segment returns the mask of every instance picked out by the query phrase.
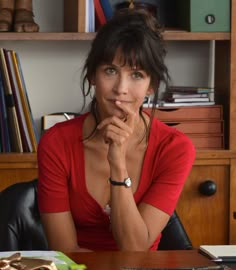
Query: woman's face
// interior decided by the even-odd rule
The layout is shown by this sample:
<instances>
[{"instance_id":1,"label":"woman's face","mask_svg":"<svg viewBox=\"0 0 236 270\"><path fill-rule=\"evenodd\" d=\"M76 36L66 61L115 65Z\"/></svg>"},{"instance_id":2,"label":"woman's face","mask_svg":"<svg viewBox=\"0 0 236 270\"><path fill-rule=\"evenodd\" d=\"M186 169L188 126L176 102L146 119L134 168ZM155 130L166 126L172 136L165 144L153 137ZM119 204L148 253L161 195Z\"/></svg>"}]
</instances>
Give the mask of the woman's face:
<instances>
[{"instance_id":1,"label":"woman's face","mask_svg":"<svg viewBox=\"0 0 236 270\"><path fill-rule=\"evenodd\" d=\"M139 69L139 67L132 67L123 64L124 62L121 54L118 52L115 57L111 64L104 64L99 66L96 70L96 74L93 82L95 86L95 94L99 112L101 119L111 116L116 116L122 119L125 116L123 111L117 107L116 102L118 101L127 106L134 112L138 113L139 109L143 102L145 95L149 94L153 91L150 85L151 80L149 75L143 70Z\"/></svg>"}]
</instances>

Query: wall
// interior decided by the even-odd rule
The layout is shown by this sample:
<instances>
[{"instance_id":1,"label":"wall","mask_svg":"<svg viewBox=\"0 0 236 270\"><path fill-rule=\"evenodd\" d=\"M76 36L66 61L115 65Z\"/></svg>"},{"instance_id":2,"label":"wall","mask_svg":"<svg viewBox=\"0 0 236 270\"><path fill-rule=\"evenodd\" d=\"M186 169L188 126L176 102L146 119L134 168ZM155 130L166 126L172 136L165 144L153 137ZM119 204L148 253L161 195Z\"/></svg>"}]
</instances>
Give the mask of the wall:
<instances>
[{"instance_id":1,"label":"wall","mask_svg":"<svg viewBox=\"0 0 236 270\"><path fill-rule=\"evenodd\" d=\"M39 130L40 127L41 116L45 114L64 111L80 111L82 104L82 97L80 91L80 72L88 49L89 49L91 41L17 41L11 42L5 41L1 41L0 46L10 49L14 49L19 53L22 65L32 111ZM173 81L177 85L192 85L205 86L209 84L211 72L209 74L209 61L208 59L211 47L209 42L173 42L167 43L168 55L166 59ZM35 16L35 20L40 26L40 32L59 32L63 31L63 0L34 0L33 3Z\"/></svg>"}]
</instances>

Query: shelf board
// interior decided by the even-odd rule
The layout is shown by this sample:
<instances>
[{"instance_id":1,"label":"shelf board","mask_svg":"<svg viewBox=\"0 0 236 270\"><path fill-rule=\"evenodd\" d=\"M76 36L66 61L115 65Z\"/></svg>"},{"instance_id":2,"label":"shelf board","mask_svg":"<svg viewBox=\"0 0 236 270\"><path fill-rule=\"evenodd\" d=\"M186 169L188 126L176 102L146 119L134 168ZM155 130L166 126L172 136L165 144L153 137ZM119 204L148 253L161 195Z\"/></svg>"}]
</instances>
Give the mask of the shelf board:
<instances>
[{"instance_id":1,"label":"shelf board","mask_svg":"<svg viewBox=\"0 0 236 270\"><path fill-rule=\"evenodd\" d=\"M95 37L96 33L80 33L60 32L62 33L57 32L53 32L49 33L49 32L25 33L5 32L7 33L0 33L0 40L11 41L22 41L26 40L31 41L80 41L91 40ZM230 33L224 32L213 32L209 33L205 32L193 32L169 30L162 33L165 40L193 40L230 40Z\"/></svg>"},{"instance_id":2,"label":"shelf board","mask_svg":"<svg viewBox=\"0 0 236 270\"><path fill-rule=\"evenodd\" d=\"M0 156L0 169L35 169L33 170L37 169L37 157L36 153L9 153L5 154L1 153Z\"/></svg>"},{"instance_id":3,"label":"shelf board","mask_svg":"<svg viewBox=\"0 0 236 270\"><path fill-rule=\"evenodd\" d=\"M15 153L11 152L13 153L1 153L0 156L0 163L16 163L14 162L21 163L30 162L34 163L37 162L37 154L35 153Z\"/></svg>"},{"instance_id":4,"label":"shelf board","mask_svg":"<svg viewBox=\"0 0 236 270\"><path fill-rule=\"evenodd\" d=\"M13 41L15 40L20 41L26 41L24 40L33 41L65 41L82 40L80 41L87 40L91 40L95 37L95 33L68 33L62 32L64 33L54 32L49 32L29 33L20 33L8 32L6 33L0 33L0 40Z\"/></svg>"},{"instance_id":5,"label":"shelf board","mask_svg":"<svg viewBox=\"0 0 236 270\"><path fill-rule=\"evenodd\" d=\"M175 31L167 30L169 31L165 31L163 36L165 40L187 40L185 41L190 40L188 41L195 40L230 40L230 33L228 32L195 32L179 31Z\"/></svg>"},{"instance_id":6,"label":"shelf board","mask_svg":"<svg viewBox=\"0 0 236 270\"><path fill-rule=\"evenodd\" d=\"M0 163L5 163L5 162L9 163L13 163L15 162L19 163L30 162L37 162L37 154L35 153L17 153L14 152L10 153L0 153ZM197 148L196 153L196 159L223 159L236 158L236 151L230 150L198 150Z\"/></svg>"}]
</instances>

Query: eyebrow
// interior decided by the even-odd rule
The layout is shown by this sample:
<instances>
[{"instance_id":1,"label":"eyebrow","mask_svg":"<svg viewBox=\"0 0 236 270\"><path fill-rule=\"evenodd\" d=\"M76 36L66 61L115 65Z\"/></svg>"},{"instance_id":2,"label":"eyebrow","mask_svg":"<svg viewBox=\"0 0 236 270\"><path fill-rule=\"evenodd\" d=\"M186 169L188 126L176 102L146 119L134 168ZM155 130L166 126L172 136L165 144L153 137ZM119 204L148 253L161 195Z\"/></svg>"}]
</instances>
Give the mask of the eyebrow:
<instances>
[{"instance_id":1,"label":"eyebrow","mask_svg":"<svg viewBox=\"0 0 236 270\"><path fill-rule=\"evenodd\" d=\"M126 66L128 66L132 69L130 70L137 71L142 71L147 73L142 67L134 65L134 66L127 65L123 64L121 65L117 65L113 63L112 63L105 62L100 65L104 65L111 66L115 68L120 68Z\"/></svg>"}]
</instances>

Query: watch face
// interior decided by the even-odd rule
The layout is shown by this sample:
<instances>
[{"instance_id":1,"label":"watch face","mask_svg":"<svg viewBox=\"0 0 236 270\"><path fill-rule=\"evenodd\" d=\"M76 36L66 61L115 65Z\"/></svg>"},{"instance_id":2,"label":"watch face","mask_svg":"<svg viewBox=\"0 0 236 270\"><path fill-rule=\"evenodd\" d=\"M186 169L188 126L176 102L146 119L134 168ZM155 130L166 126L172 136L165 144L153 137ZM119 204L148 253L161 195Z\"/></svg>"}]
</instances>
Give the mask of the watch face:
<instances>
[{"instance_id":1,"label":"watch face","mask_svg":"<svg viewBox=\"0 0 236 270\"><path fill-rule=\"evenodd\" d=\"M128 178L124 180L125 186L127 187L131 187L132 183L131 179L129 178Z\"/></svg>"}]
</instances>

